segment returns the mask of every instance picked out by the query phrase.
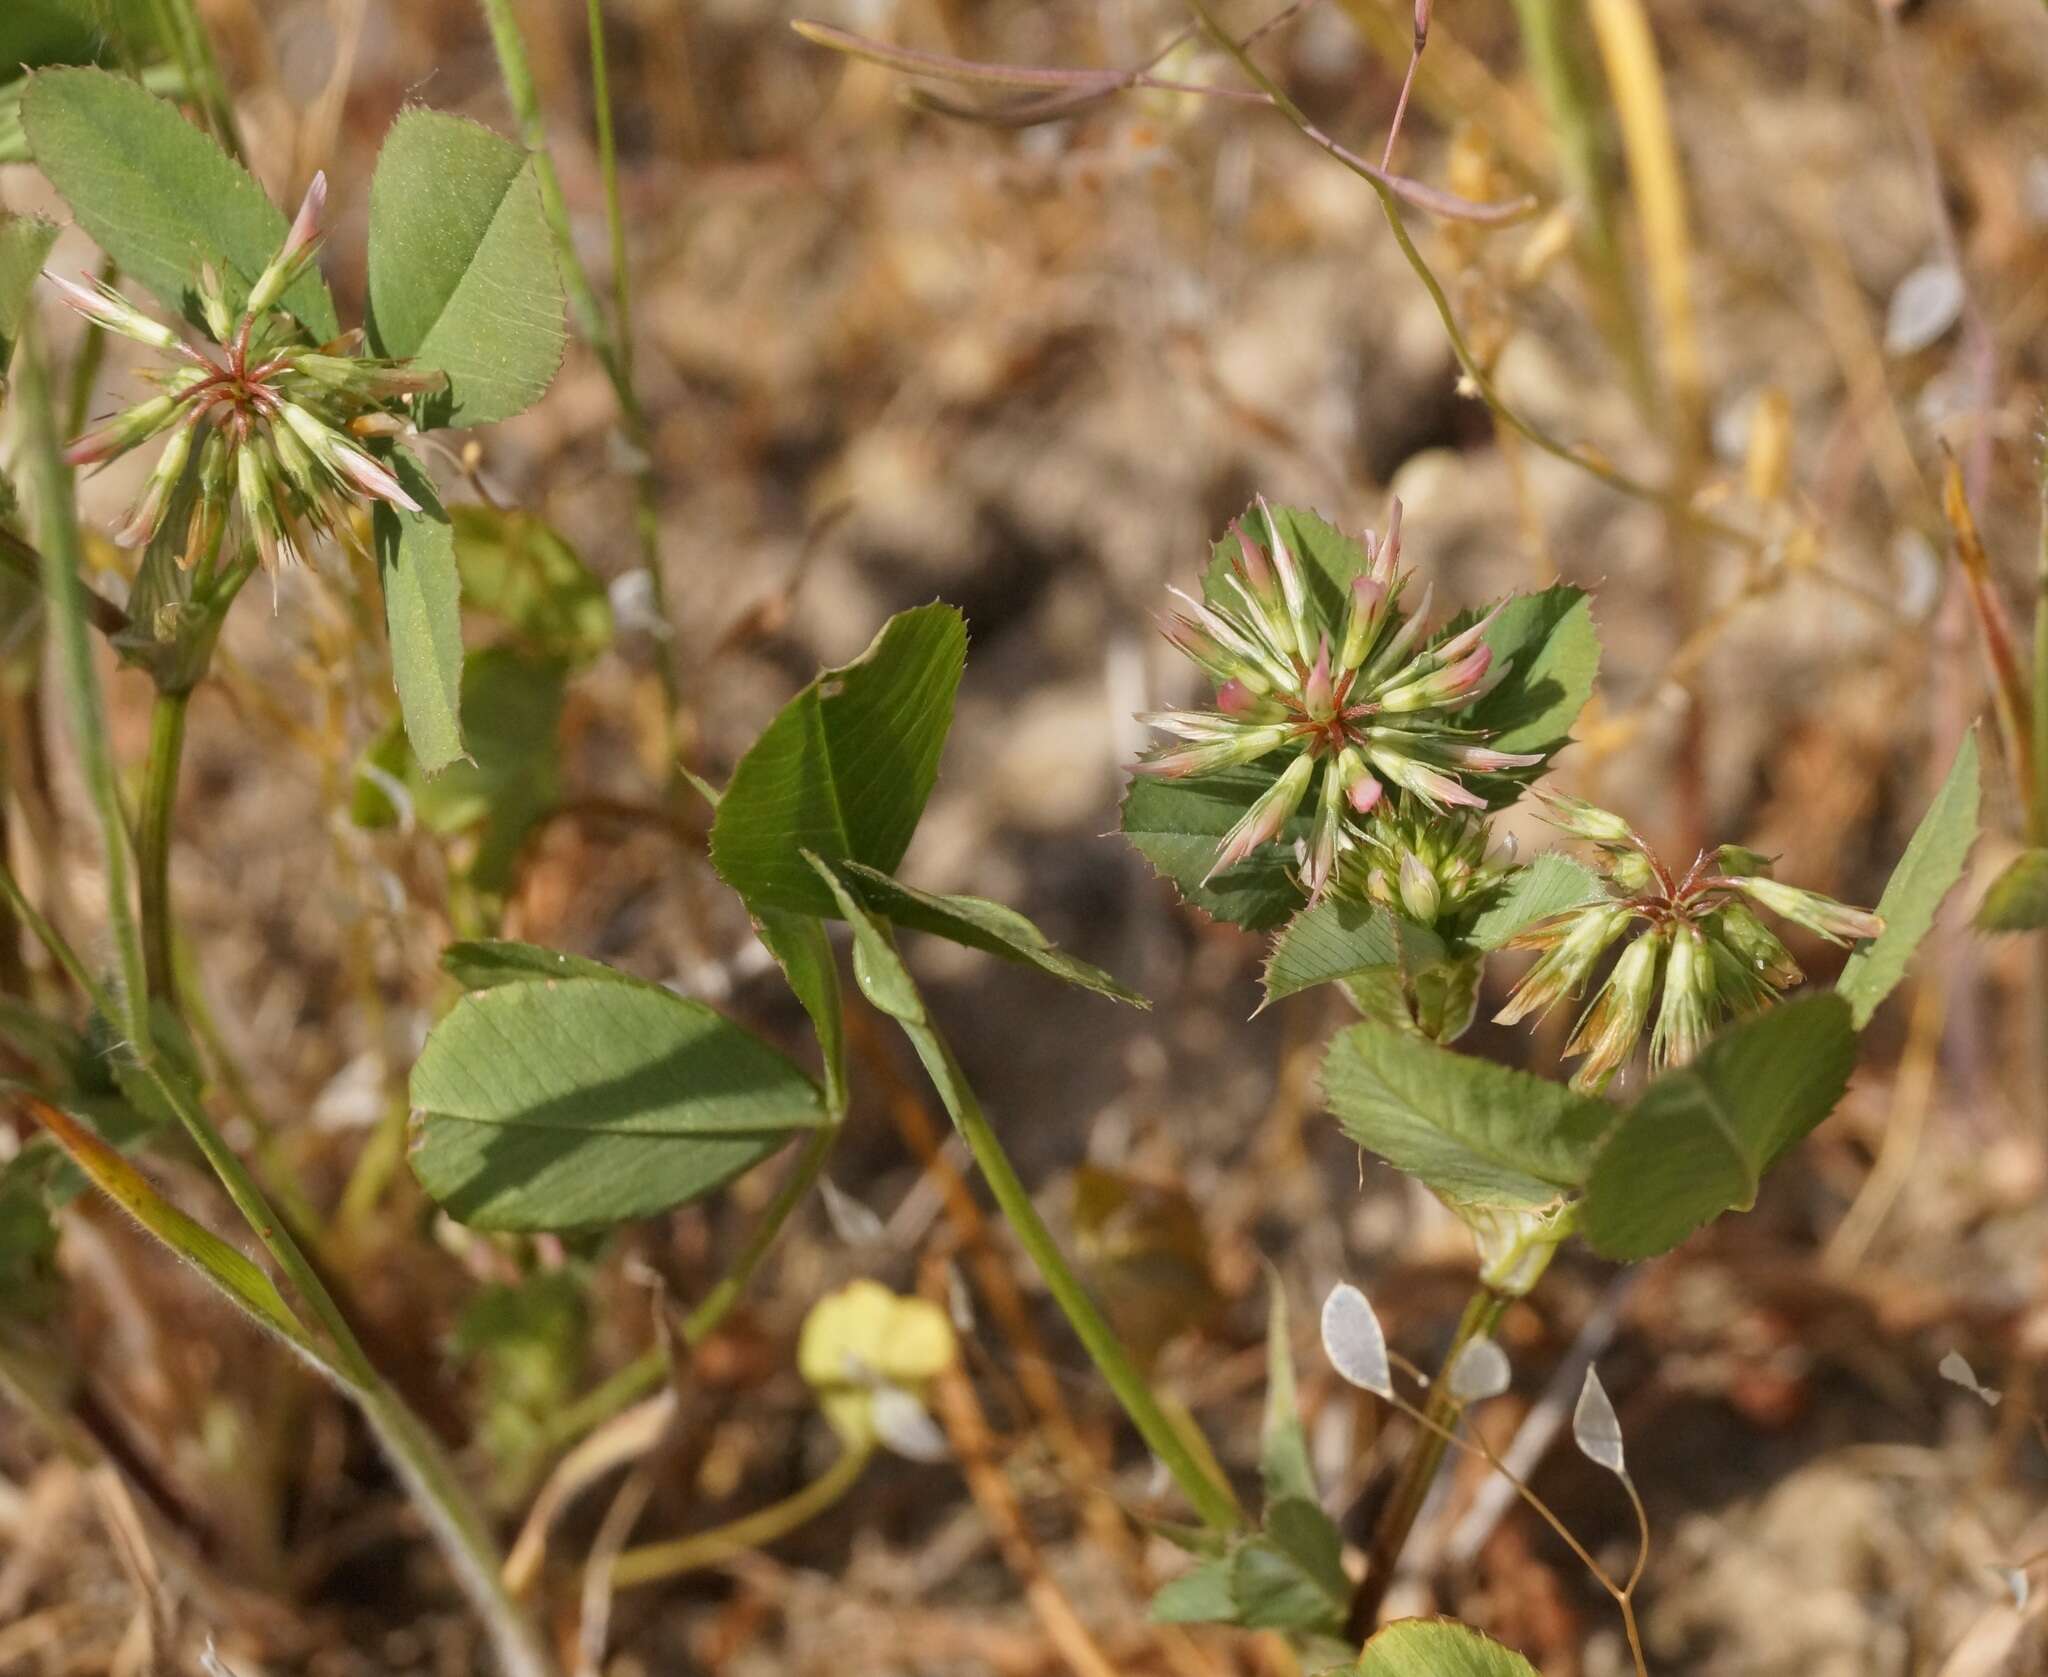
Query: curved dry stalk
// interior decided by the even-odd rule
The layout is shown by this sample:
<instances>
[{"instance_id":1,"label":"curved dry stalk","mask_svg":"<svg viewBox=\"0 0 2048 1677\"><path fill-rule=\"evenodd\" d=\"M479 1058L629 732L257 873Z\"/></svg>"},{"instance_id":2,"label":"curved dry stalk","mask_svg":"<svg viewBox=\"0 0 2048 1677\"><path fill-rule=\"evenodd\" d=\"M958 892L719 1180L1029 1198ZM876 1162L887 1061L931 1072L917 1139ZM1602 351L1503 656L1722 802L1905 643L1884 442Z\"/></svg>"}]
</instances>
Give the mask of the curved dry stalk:
<instances>
[{"instance_id":1,"label":"curved dry stalk","mask_svg":"<svg viewBox=\"0 0 2048 1677\"><path fill-rule=\"evenodd\" d=\"M1281 108L1318 146L1381 189L1421 210L1448 219L1495 226L1522 219L1536 208L1535 198L1526 196L1500 204L1481 204L1372 164L1310 124L1269 85L1250 91L1156 77L1141 69L1076 69L998 64L898 47L811 20L796 20L791 28L813 43L908 74L974 85L1052 92L1063 102L1049 114L1066 115L1074 106L1133 89L1179 93ZM1224 36L1226 49L1241 60L1248 42ZM1030 120L1048 120L1043 107Z\"/></svg>"}]
</instances>

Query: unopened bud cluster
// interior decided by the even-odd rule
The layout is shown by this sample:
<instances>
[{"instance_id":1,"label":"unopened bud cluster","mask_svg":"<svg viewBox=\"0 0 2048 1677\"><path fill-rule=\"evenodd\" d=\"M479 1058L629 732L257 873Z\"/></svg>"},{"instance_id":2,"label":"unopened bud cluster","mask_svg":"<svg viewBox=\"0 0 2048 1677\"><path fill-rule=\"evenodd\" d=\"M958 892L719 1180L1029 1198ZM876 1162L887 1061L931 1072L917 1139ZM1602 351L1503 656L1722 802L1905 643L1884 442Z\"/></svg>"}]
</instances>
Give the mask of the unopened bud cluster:
<instances>
[{"instance_id":1,"label":"unopened bud cluster","mask_svg":"<svg viewBox=\"0 0 2048 1677\"><path fill-rule=\"evenodd\" d=\"M1342 862L1332 893L1341 898L1354 896L1426 927L1454 919L1468 904L1485 900L1511 864L1501 856L1489 854L1490 832L1483 818L1461 811L1439 817L1424 811L1405 811L1377 820Z\"/></svg>"},{"instance_id":2,"label":"unopened bud cluster","mask_svg":"<svg viewBox=\"0 0 2048 1677\"><path fill-rule=\"evenodd\" d=\"M1434 813L1485 807L1487 799L1462 781L1464 774L1501 772L1538 763L1538 756L1497 751L1458 717L1504 677L1484 637L1492 612L1454 636L1428 641L1430 589L1409 602L1413 573L1400 568L1400 504L1395 501L1384 538L1364 537L1365 568L1349 581L1341 608L1332 618L1262 499L1257 534L1235 523L1231 561L1197 598L1175 589L1186 611L1161 619L1165 637L1217 685L1213 708L1153 713L1141 719L1177 740L1136 765L1139 773L1176 778L1200 776L1271 759L1277 777L1221 841L1210 876L1276 839L1303 806L1312 811L1309 831L1299 853L1300 877L1311 897L1321 897L1334 878L1340 856L1366 841L1374 812L1414 804Z\"/></svg>"},{"instance_id":3,"label":"unopened bud cluster","mask_svg":"<svg viewBox=\"0 0 2048 1677\"><path fill-rule=\"evenodd\" d=\"M157 536L189 471L196 473L196 488L178 556L186 567L213 551L234 519L271 570L301 561L312 538L344 532L354 502L367 499L418 511L418 503L364 442L406 429L395 404L444 384L444 375L413 372L399 362L359 355L360 331L314 347L280 300L314 260L326 190L324 175L316 175L283 245L254 283L241 310L230 309L220 275L209 265L201 271L198 295L209 339L193 344L104 285L48 276L70 306L93 323L165 354L173 364L147 375L159 392L73 441L65 456L74 465L102 465L159 436L167 439L142 492L117 533L121 545L143 546Z\"/></svg>"},{"instance_id":4,"label":"unopened bud cluster","mask_svg":"<svg viewBox=\"0 0 2048 1677\"><path fill-rule=\"evenodd\" d=\"M1787 948L1754 911L1758 906L1838 944L1875 937L1884 929L1878 915L1769 878L1767 859L1734 845L1700 856L1683 878L1673 876L1621 817L1578 800L1544 792L1551 820L1563 830L1594 845L1608 892L1597 900L1545 920L1515 937L1508 946L1538 950L1540 955L1495 1018L1510 1026L1583 994L1600 960L1619 943L1620 953L1580 1019L1565 1053L1584 1057L1570 1083L1581 1092L1598 1092L1628 1062L1648 1025L1652 1071L1688 1063L1727 1019L1759 1010L1804 977Z\"/></svg>"}]
</instances>

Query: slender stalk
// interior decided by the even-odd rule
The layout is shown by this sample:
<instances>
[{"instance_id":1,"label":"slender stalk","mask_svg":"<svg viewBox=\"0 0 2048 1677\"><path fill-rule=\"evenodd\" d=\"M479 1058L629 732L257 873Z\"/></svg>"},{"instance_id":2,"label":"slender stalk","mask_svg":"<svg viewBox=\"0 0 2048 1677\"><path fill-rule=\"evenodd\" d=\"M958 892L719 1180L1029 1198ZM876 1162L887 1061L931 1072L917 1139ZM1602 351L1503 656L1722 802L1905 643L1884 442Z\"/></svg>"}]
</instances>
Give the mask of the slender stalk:
<instances>
[{"instance_id":1,"label":"slender stalk","mask_svg":"<svg viewBox=\"0 0 2048 1677\"><path fill-rule=\"evenodd\" d=\"M2039 530L2034 612L2034 639L2031 693L2034 798L2027 812L2029 841L2036 846L2048 845L2048 447L2044 447L2039 469Z\"/></svg>"},{"instance_id":2,"label":"slender stalk","mask_svg":"<svg viewBox=\"0 0 2048 1677\"><path fill-rule=\"evenodd\" d=\"M104 703L86 639L79 573L81 545L67 479L62 470L46 370L32 320L24 330L16 388L26 414L29 462L42 529L43 578L54 622L76 747L103 833L109 921L122 973L122 994L112 999L136 1063L188 1132L246 1222L325 1331L332 1348L317 1360L355 1400L418 1501L492 1640L507 1677L553 1677L554 1662L536 1628L502 1587L495 1544L435 1441L381 1378L319 1274L240 1159L221 1137L185 1076L164 1059L150 1035L149 988L142 935L131 903L126 830L108 744Z\"/></svg>"},{"instance_id":3,"label":"slender stalk","mask_svg":"<svg viewBox=\"0 0 2048 1677\"><path fill-rule=\"evenodd\" d=\"M38 939L92 1007L111 1020L112 1004L93 975L85 968L68 942L40 912L21 889L4 857L0 855L0 892L14 916Z\"/></svg>"},{"instance_id":4,"label":"slender stalk","mask_svg":"<svg viewBox=\"0 0 2048 1677\"><path fill-rule=\"evenodd\" d=\"M1368 1551L1367 1569L1354 1594L1346 1633L1361 1642L1374 1631L1399 1558L1438 1474L1450 1438L1449 1427L1460 1407L1446 1378L1469 1342L1492 1331L1510 1300L1481 1285L1472 1295L1432 1385L1424 1415L1427 1423L1411 1443L1394 1488L1374 1530Z\"/></svg>"},{"instance_id":5,"label":"slender stalk","mask_svg":"<svg viewBox=\"0 0 2048 1677\"><path fill-rule=\"evenodd\" d=\"M0 524L0 566L26 581L41 586L43 557L37 547ZM124 610L116 603L87 589L80 589L81 607L91 627L109 638L127 632L129 620Z\"/></svg>"},{"instance_id":6,"label":"slender stalk","mask_svg":"<svg viewBox=\"0 0 2048 1677\"><path fill-rule=\"evenodd\" d=\"M614 1587L629 1587L708 1567L772 1543L813 1519L840 1500L860 1478L872 1458L872 1449L848 1449L818 1478L781 1501L719 1527L678 1539L629 1549L617 1557L610 1571Z\"/></svg>"},{"instance_id":7,"label":"slender stalk","mask_svg":"<svg viewBox=\"0 0 2048 1677\"><path fill-rule=\"evenodd\" d=\"M149 991L132 894L127 831L113 766L105 708L85 631L83 548L67 471L62 462L43 348L32 316L25 321L17 356L17 397L23 411L30 483L34 489L41 544L41 573L59 653L61 683L67 701L81 772L102 831L109 927L118 957L122 989L115 1014L140 1058L150 1053Z\"/></svg>"},{"instance_id":8,"label":"slender stalk","mask_svg":"<svg viewBox=\"0 0 2048 1677\"><path fill-rule=\"evenodd\" d=\"M1211 1473L1167 1414L1086 1288L1067 1264L946 1042L928 1020L916 1021L898 1018L988 1185L992 1196L1081 1342L1152 1452L1165 1466L1205 1524L1222 1531L1234 1530L1242 1521L1233 1493Z\"/></svg>"},{"instance_id":9,"label":"slender stalk","mask_svg":"<svg viewBox=\"0 0 2048 1677\"><path fill-rule=\"evenodd\" d=\"M137 831L138 866L144 961L149 994L177 1006L169 877L171 830L186 728L190 691L159 692L152 711L150 738Z\"/></svg>"},{"instance_id":10,"label":"slender stalk","mask_svg":"<svg viewBox=\"0 0 2048 1677\"><path fill-rule=\"evenodd\" d=\"M509 0L480 0L492 38L504 84L532 160L546 218L552 233L572 315L605 370L619 404L623 431L634 461L635 527L658 629L658 667L672 742L682 695L664 577L660 563L658 489L649 430L631 372L629 292L622 207L609 96L608 68L599 0L587 0L599 147L614 273L615 319L608 319L575 242L566 202L547 144L546 128L522 33Z\"/></svg>"}]
</instances>

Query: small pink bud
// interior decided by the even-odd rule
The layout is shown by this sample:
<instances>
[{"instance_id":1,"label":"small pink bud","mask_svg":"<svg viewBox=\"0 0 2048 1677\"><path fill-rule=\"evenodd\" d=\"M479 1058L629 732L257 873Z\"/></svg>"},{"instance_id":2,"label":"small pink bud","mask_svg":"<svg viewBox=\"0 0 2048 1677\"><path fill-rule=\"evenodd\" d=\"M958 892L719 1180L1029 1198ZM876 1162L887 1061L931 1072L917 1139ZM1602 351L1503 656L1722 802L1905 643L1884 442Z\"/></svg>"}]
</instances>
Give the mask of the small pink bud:
<instances>
[{"instance_id":1,"label":"small pink bud","mask_svg":"<svg viewBox=\"0 0 2048 1677\"><path fill-rule=\"evenodd\" d=\"M363 494L399 506L416 513L422 510L419 503L408 493L395 475L369 455L345 443L337 441L329 445L330 460L336 470Z\"/></svg>"},{"instance_id":2,"label":"small pink bud","mask_svg":"<svg viewBox=\"0 0 2048 1677\"><path fill-rule=\"evenodd\" d=\"M1398 497L1390 497L1387 526L1374 559L1372 576L1384 586L1390 587L1397 569L1401 537L1402 505Z\"/></svg>"},{"instance_id":3,"label":"small pink bud","mask_svg":"<svg viewBox=\"0 0 2048 1677\"><path fill-rule=\"evenodd\" d=\"M1512 753L1475 745L1462 745L1452 749L1452 756L1460 767L1477 772L1495 772L1534 765L1543 761L1541 753Z\"/></svg>"},{"instance_id":4,"label":"small pink bud","mask_svg":"<svg viewBox=\"0 0 2048 1677\"><path fill-rule=\"evenodd\" d=\"M320 235L319 225L324 212L328 188L324 171L315 171L288 235L283 252L286 258L294 257L309 248Z\"/></svg>"},{"instance_id":5,"label":"small pink bud","mask_svg":"<svg viewBox=\"0 0 2048 1677\"><path fill-rule=\"evenodd\" d=\"M1492 664L1492 648L1482 643L1444 672L1449 692L1454 696L1462 696L1483 680Z\"/></svg>"},{"instance_id":6,"label":"small pink bud","mask_svg":"<svg viewBox=\"0 0 2048 1677\"><path fill-rule=\"evenodd\" d=\"M1240 551L1238 568L1255 597L1265 601L1278 598L1278 580L1271 564L1264 553L1251 539L1239 520L1233 520L1230 527L1238 542Z\"/></svg>"},{"instance_id":7,"label":"small pink bud","mask_svg":"<svg viewBox=\"0 0 2048 1677\"><path fill-rule=\"evenodd\" d=\"M1330 669L1330 651L1326 635L1319 642L1316 658L1304 683L1302 694L1304 707L1312 718L1323 720L1335 713L1335 698Z\"/></svg>"},{"instance_id":8,"label":"small pink bud","mask_svg":"<svg viewBox=\"0 0 2048 1677\"><path fill-rule=\"evenodd\" d=\"M1384 791L1383 784L1368 771L1362 773L1353 780L1347 790L1347 798L1353 812L1361 816L1369 814L1381 801Z\"/></svg>"},{"instance_id":9,"label":"small pink bud","mask_svg":"<svg viewBox=\"0 0 2048 1677\"><path fill-rule=\"evenodd\" d=\"M1229 715L1243 717L1253 714L1260 706L1260 696L1256 694L1240 679L1232 678L1219 687L1216 699L1217 708Z\"/></svg>"}]
</instances>

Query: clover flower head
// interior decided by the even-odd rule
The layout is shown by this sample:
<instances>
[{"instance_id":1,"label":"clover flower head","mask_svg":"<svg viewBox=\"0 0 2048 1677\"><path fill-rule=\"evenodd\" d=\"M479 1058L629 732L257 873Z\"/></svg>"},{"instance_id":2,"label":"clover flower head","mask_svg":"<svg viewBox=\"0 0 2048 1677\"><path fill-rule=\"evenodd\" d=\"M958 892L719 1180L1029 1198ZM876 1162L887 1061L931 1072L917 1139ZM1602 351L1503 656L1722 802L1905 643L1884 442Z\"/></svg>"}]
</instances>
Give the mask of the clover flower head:
<instances>
[{"instance_id":1,"label":"clover flower head","mask_svg":"<svg viewBox=\"0 0 2048 1677\"><path fill-rule=\"evenodd\" d=\"M1443 816L1414 808L1386 813L1372 822L1341 861L1331 891L1335 897L1366 901L1428 927L1450 918L1486 893L1506 872L1510 862L1503 856L1489 853L1491 834L1486 820L1463 809Z\"/></svg>"},{"instance_id":2,"label":"clover flower head","mask_svg":"<svg viewBox=\"0 0 2048 1677\"><path fill-rule=\"evenodd\" d=\"M1622 950L1580 1017L1565 1053L1582 1060L1570 1083L1580 1092L1599 1092L1627 1064L1648 1025L1652 1072L1689 1063L1727 1020L1768 1006L1804 978L1797 962L1750 905L1755 904L1837 943L1876 937L1884 928L1879 915L1770 878L1769 859L1735 845L1701 855L1682 877L1674 875L1619 816L1576 799L1540 792L1552 823L1595 846L1604 890L1593 900L1527 928L1508 944L1540 953L1495 1018L1510 1025L1583 995L1601 958L1619 941Z\"/></svg>"},{"instance_id":3,"label":"clover flower head","mask_svg":"<svg viewBox=\"0 0 2048 1677\"><path fill-rule=\"evenodd\" d=\"M313 537L345 533L354 501L370 499L418 512L419 504L364 440L395 435L407 427L393 404L443 385L445 375L412 371L399 361L360 355L360 331L316 347L280 300L314 260L326 194L325 174L316 174L287 236L237 312L230 307L220 275L210 264L202 269L197 293L208 336L193 343L104 285L47 275L67 304L94 324L159 351L172 363L148 375L158 393L73 440L64 456L73 465L100 466L161 435L167 439L137 501L115 535L121 546L143 547L159 534L190 468L197 476L179 560L186 568L211 551L234 519L270 571L302 561Z\"/></svg>"},{"instance_id":4,"label":"clover flower head","mask_svg":"<svg viewBox=\"0 0 2048 1677\"><path fill-rule=\"evenodd\" d=\"M1420 808L1434 815L1485 808L1488 800L1460 777L1526 768L1542 758L1491 748L1483 731L1458 718L1505 676L1484 636L1499 606L1457 633L1428 640L1430 589L1411 601L1413 574L1400 566L1401 508L1393 502L1385 535L1363 538L1364 567L1345 584L1341 606L1332 612L1262 498L1252 528L1234 522L1229 563L1210 572L1201 599L1175 588L1184 610L1161 619L1162 633L1217 686L1211 708L1151 713L1140 719L1174 739L1135 766L1138 773L1175 778L1206 775L1264 760L1285 758L1274 780L1219 844L1210 877L1273 841L1306 803L1313 816L1299 855L1300 879L1313 899L1327 891L1342 855L1366 840L1374 813Z\"/></svg>"}]
</instances>

